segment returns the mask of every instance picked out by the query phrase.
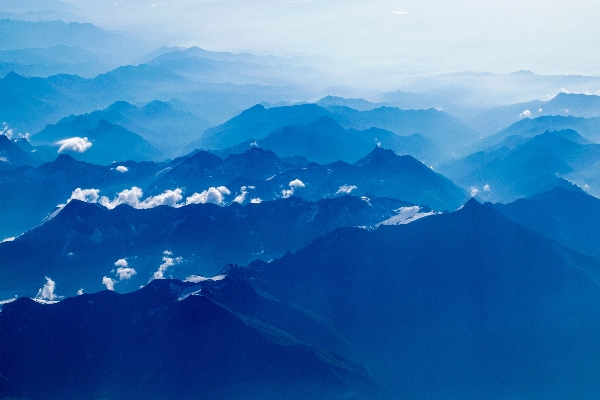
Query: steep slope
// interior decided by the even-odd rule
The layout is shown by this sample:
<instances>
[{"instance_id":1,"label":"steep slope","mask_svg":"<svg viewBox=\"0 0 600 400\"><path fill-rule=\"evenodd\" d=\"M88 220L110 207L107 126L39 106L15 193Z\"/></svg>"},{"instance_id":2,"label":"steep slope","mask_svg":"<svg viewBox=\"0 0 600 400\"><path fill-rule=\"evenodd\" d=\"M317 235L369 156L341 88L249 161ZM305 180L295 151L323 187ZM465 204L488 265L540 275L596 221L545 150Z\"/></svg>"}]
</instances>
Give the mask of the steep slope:
<instances>
[{"instance_id":1,"label":"steep slope","mask_svg":"<svg viewBox=\"0 0 600 400\"><path fill-rule=\"evenodd\" d=\"M254 264L239 270L259 291L321 318L347 339L351 348L351 357L367 367L378 383L388 385L400 396L410 399L452 397L469 399L517 397L542 398L555 396L593 398L599 387L596 377L600 371L600 346L596 338L600 323L600 295L597 284L600 272L600 261L577 253L528 230L472 200L456 212L423 219L408 225L379 228L373 231L350 228L339 229L299 251L267 264Z\"/></svg>"},{"instance_id":2,"label":"steep slope","mask_svg":"<svg viewBox=\"0 0 600 400\"><path fill-rule=\"evenodd\" d=\"M548 192L540 193L524 199L520 199L508 204L488 204L507 217L531 230L580 252L600 257L600 200L587 194L574 185L572 188L557 187Z\"/></svg>"},{"instance_id":3,"label":"steep slope","mask_svg":"<svg viewBox=\"0 0 600 400\"><path fill-rule=\"evenodd\" d=\"M0 315L0 374L11 381L27 399L94 399L99 397L161 399L175 397L181 399L259 399L270 398L307 399L366 398L372 382L364 369L347 359L306 345L283 332L244 318L205 296L184 294L198 289L193 284L176 281L158 280L131 294L119 295L108 291L70 298L53 305L43 305L26 298L3 306ZM45 326L44 334L40 335L39 326Z\"/></svg>"},{"instance_id":4,"label":"steep slope","mask_svg":"<svg viewBox=\"0 0 600 400\"><path fill-rule=\"evenodd\" d=\"M26 152L20 147L5 135L0 134L0 171L8 171L22 166L33 165L38 165L40 160Z\"/></svg>"}]
</instances>

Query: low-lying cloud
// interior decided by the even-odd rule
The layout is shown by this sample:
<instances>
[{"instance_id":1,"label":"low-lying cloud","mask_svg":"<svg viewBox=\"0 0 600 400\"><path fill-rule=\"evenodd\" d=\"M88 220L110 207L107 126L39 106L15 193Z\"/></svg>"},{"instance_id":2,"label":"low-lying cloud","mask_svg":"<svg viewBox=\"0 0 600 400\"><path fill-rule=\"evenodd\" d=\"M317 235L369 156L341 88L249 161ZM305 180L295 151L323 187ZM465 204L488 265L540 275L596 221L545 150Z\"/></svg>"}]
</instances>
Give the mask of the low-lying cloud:
<instances>
[{"instance_id":1,"label":"low-lying cloud","mask_svg":"<svg viewBox=\"0 0 600 400\"><path fill-rule=\"evenodd\" d=\"M44 302L50 302L55 301L60 297L55 294L56 283L50 277L45 277L46 281L43 287L39 289L37 294L34 299Z\"/></svg>"},{"instance_id":2,"label":"low-lying cloud","mask_svg":"<svg viewBox=\"0 0 600 400\"><path fill-rule=\"evenodd\" d=\"M55 143L60 146L57 153L62 153L66 151L76 152L79 153L83 153L92 147L92 143L88 139L87 137L82 138L80 137L74 137L66 139L59 141Z\"/></svg>"},{"instance_id":3,"label":"low-lying cloud","mask_svg":"<svg viewBox=\"0 0 600 400\"><path fill-rule=\"evenodd\" d=\"M105 196L100 196L100 190L92 188L90 189L84 189L78 188L73 191L67 203L73 200L77 200L89 203L97 203L109 209L113 209L120 205L125 204L137 209L147 209L159 206L164 205L176 208L191 204L201 204L210 203L220 205L225 205L225 196L232 194L226 187L222 186L216 188L212 187L200 193L195 193L183 200L182 190L178 188L173 190L167 190L160 194L155 196L150 196L142 200L143 196L143 189L134 186L130 189L126 189L118 193L112 200Z\"/></svg>"},{"instance_id":4,"label":"low-lying cloud","mask_svg":"<svg viewBox=\"0 0 600 400\"><path fill-rule=\"evenodd\" d=\"M163 253L164 255L162 259L163 263L161 264L156 272L154 272L153 277L149 280L151 281L155 279L164 279L164 275L167 269L184 261L182 257L172 257L173 253L171 251L165 250Z\"/></svg>"},{"instance_id":5,"label":"low-lying cloud","mask_svg":"<svg viewBox=\"0 0 600 400\"><path fill-rule=\"evenodd\" d=\"M281 194L282 198L288 198L292 196L297 188L305 187L305 185L302 181L298 179L295 179L290 182L289 183L288 185L290 189L285 189L281 191Z\"/></svg>"}]
</instances>

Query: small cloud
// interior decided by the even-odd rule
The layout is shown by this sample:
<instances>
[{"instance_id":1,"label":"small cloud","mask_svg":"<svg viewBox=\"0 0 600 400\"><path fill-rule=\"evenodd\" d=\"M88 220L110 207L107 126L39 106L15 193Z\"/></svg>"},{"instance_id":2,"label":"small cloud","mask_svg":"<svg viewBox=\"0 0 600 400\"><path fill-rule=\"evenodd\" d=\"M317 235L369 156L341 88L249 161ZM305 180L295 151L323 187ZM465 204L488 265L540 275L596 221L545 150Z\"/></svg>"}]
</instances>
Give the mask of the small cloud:
<instances>
[{"instance_id":1,"label":"small cloud","mask_svg":"<svg viewBox=\"0 0 600 400\"><path fill-rule=\"evenodd\" d=\"M117 171L123 173L128 172L128 168L125 166L118 166L114 169Z\"/></svg>"},{"instance_id":2,"label":"small cloud","mask_svg":"<svg viewBox=\"0 0 600 400\"><path fill-rule=\"evenodd\" d=\"M340 193L348 194L352 192L353 190L357 189L357 186L353 185L342 185L338 190L336 193L337 194L342 194Z\"/></svg>"},{"instance_id":3,"label":"small cloud","mask_svg":"<svg viewBox=\"0 0 600 400\"><path fill-rule=\"evenodd\" d=\"M210 203L218 205L222 205L224 202L224 195L228 195L232 193L224 186L216 187L212 187L200 193L195 193L191 196L186 198L185 205L195 204L203 204Z\"/></svg>"},{"instance_id":4,"label":"small cloud","mask_svg":"<svg viewBox=\"0 0 600 400\"><path fill-rule=\"evenodd\" d=\"M77 293L78 296L81 295L85 294L84 293L84 292L83 288L82 288L78 290Z\"/></svg>"},{"instance_id":5,"label":"small cloud","mask_svg":"<svg viewBox=\"0 0 600 400\"><path fill-rule=\"evenodd\" d=\"M541 113L543 110L542 108L539 108L538 111L539 112Z\"/></svg>"},{"instance_id":6,"label":"small cloud","mask_svg":"<svg viewBox=\"0 0 600 400\"><path fill-rule=\"evenodd\" d=\"M116 282L116 281L108 277L104 276L102 280L102 284L104 284L108 290L113 291L114 291L114 286Z\"/></svg>"},{"instance_id":7,"label":"small cloud","mask_svg":"<svg viewBox=\"0 0 600 400\"><path fill-rule=\"evenodd\" d=\"M519 118L530 117L531 115L531 114L530 110L526 109L524 111L520 113Z\"/></svg>"},{"instance_id":8,"label":"small cloud","mask_svg":"<svg viewBox=\"0 0 600 400\"><path fill-rule=\"evenodd\" d=\"M492 190L491 189L489 184L485 184L483 188L483 190L488 192Z\"/></svg>"},{"instance_id":9,"label":"small cloud","mask_svg":"<svg viewBox=\"0 0 600 400\"><path fill-rule=\"evenodd\" d=\"M479 189L475 187L471 187L470 193L471 197L475 197L479 192Z\"/></svg>"},{"instance_id":10,"label":"small cloud","mask_svg":"<svg viewBox=\"0 0 600 400\"><path fill-rule=\"evenodd\" d=\"M99 189L85 189L77 188L72 192L71 196L68 200L67 203L73 200L77 200L89 203L97 203L99 199Z\"/></svg>"},{"instance_id":11,"label":"small cloud","mask_svg":"<svg viewBox=\"0 0 600 400\"><path fill-rule=\"evenodd\" d=\"M114 264L114 266L121 267L127 267L128 265L128 261L127 263L126 259L118 259Z\"/></svg>"},{"instance_id":12,"label":"small cloud","mask_svg":"<svg viewBox=\"0 0 600 400\"><path fill-rule=\"evenodd\" d=\"M211 278L207 278L202 276L194 275L192 275L188 277L183 281L188 282L197 283L206 281L210 280L214 281L218 281L222 280L227 276L223 275L218 275Z\"/></svg>"},{"instance_id":13,"label":"small cloud","mask_svg":"<svg viewBox=\"0 0 600 400\"><path fill-rule=\"evenodd\" d=\"M561 88L560 91L560 93L567 94L571 94L571 92L564 88Z\"/></svg>"},{"instance_id":14,"label":"small cloud","mask_svg":"<svg viewBox=\"0 0 600 400\"><path fill-rule=\"evenodd\" d=\"M297 179L295 179L289 183L289 185L291 188L300 187L305 187L305 185L301 180Z\"/></svg>"},{"instance_id":15,"label":"small cloud","mask_svg":"<svg viewBox=\"0 0 600 400\"><path fill-rule=\"evenodd\" d=\"M162 257L163 263L159 267L157 271L153 273L153 277L149 280L160 279L164 279L164 274L168 268L184 261L182 257L177 257L175 258L171 257L173 253L170 251L166 250L162 253L166 256Z\"/></svg>"},{"instance_id":16,"label":"small cloud","mask_svg":"<svg viewBox=\"0 0 600 400\"><path fill-rule=\"evenodd\" d=\"M260 198L255 198L251 199L250 203L253 204L258 204L262 203L263 200Z\"/></svg>"},{"instance_id":17,"label":"small cloud","mask_svg":"<svg viewBox=\"0 0 600 400\"><path fill-rule=\"evenodd\" d=\"M134 268L126 267L121 267L117 269L116 273L119 278L120 281L124 280L129 279L134 275L138 274L137 273Z\"/></svg>"},{"instance_id":18,"label":"small cloud","mask_svg":"<svg viewBox=\"0 0 600 400\"><path fill-rule=\"evenodd\" d=\"M14 241L17 238L15 237L9 237L4 239L0 242L1 243Z\"/></svg>"},{"instance_id":19,"label":"small cloud","mask_svg":"<svg viewBox=\"0 0 600 400\"><path fill-rule=\"evenodd\" d=\"M240 189L240 194L235 197L233 201L234 202L241 204L244 203L245 200L248 194L248 191L249 187L247 186L242 186Z\"/></svg>"},{"instance_id":20,"label":"small cloud","mask_svg":"<svg viewBox=\"0 0 600 400\"><path fill-rule=\"evenodd\" d=\"M58 153L61 153L65 151L77 152L78 153L83 153L89 149L93 145L89 141L87 137L82 138L80 137L71 137L73 138L65 139L55 143L60 146Z\"/></svg>"},{"instance_id":21,"label":"small cloud","mask_svg":"<svg viewBox=\"0 0 600 400\"><path fill-rule=\"evenodd\" d=\"M43 287L39 289L37 294L35 298L36 300L47 301L54 301L59 297L54 293L56 285L54 281L48 277L45 277L46 281Z\"/></svg>"},{"instance_id":22,"label":"small cloud","mask_svg":"<svg viewBox=\"0 0 600 400\"><path fill-rule=\"evenodd\" d=\"M409 13L405 11L392 11L393 14L401 15L405 15Z\"/></svg>"},{"instance_id":23,"label":"small cloud","mask_svg":"<svg viewBox=\"0 0 600 400\"><path fill-rule=\"evenodd\" d=\"M289 185L290 189L285 189L281 191L281 194L282 198L287 198L291 197L294 193L295 189L301 187L305 187L305 185L302 181L298 179L295 179L288 183L290 184Z\"/></svg>"}]
</instances>

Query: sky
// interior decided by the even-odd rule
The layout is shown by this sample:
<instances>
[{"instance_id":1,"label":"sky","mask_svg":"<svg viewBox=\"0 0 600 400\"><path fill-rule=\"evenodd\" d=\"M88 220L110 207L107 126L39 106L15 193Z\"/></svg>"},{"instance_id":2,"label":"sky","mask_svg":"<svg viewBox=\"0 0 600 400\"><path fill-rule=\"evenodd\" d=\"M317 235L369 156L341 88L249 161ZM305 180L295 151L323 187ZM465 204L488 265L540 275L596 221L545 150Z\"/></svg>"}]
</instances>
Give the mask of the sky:
<instances>
[{"instance_id":1,"label":"sky","mask_svg":"<svg viewBox=\"0 0 600 400\"><path fill-rule=\"evenodd\" d=\"M466 1L448 0L380 1L346 0L220 0L214 1L192 0L63 0L75 7L76 13L104 28L127 32L161 44L185 46L196 46L215 51L249 52L261 55L300 56L322 61L332 69L370 70L374 73L397 73L470 71L504 73L520 70L530 70L540 74L575 74L600 75L600 25L597 21L600 14L600 1L547 0L527 1L493 0Z\"/></svg>"}]
</instances>

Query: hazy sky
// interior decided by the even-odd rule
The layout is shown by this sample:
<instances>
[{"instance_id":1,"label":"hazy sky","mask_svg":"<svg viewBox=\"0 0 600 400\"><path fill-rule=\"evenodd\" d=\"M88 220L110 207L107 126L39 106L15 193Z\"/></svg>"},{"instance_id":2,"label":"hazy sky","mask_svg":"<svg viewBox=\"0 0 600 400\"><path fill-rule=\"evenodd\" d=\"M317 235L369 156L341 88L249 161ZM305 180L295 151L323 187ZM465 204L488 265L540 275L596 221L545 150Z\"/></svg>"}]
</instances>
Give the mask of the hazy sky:
<instances>
[{"instance_id":1,"label":"hazy sky","mask_svg":"<svg viewBox=\"0 0 600 400\"><path fill-rule=\"evenodd\" d=\"M544 74L574 73L600 75L600 1L527 1L493 0L465 1L433 0L429 1L267 0L208 1L174 0L64 0L80 7L78 13L105 28L133 32L140 36L170 45L197 46L216 51L249 52L264 55L326 57L334 62L336 68L372 68L384 71L391 70L399 73L416 71L439 72L466 70L504 73L524 69Z\"/></svg>"}]
</instances>

